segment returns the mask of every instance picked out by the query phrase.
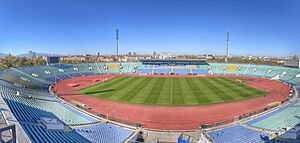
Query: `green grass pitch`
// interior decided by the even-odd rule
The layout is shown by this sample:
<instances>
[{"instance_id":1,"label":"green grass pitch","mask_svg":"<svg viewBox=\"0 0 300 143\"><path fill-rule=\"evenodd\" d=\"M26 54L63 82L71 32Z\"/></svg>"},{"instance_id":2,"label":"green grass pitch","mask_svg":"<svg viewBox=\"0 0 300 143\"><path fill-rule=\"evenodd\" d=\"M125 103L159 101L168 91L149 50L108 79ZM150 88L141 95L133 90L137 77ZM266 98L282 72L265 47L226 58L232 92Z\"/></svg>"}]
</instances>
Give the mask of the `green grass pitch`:
<instances>
[{"instance_id":1,"label":"green grass pitch","mask_svg":"<svg viewBox=\"0 0 300 143\"><path fill-rule=\"evenodd\" d=\"M204 105L227 102L234 101L251 98L264 95L267 93L264 91L260 90L247 86L243 84L237 84L233 78L217 77L181 78L149 77L120 76L109 81L85 88L78 90L80 93L99 98L104 99L115 101L133 103L137 104L156 105L173 106L200 105Z\"/></svg>"}]
</instances>

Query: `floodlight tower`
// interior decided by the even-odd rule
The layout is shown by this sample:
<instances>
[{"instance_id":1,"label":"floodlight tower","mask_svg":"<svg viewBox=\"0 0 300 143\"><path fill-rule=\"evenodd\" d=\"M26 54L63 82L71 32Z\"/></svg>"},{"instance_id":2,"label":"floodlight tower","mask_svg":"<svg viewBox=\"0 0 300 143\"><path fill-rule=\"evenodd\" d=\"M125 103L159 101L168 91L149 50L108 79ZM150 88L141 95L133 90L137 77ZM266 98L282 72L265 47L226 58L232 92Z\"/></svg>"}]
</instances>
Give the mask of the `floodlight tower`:
<instances>
[{"instance_id":1,"label":"floodlight tower","mask_svg":"<svg viewBox=\"0 0 300 143\"><path fill-rule=\"evenodd\" d=\"M226 43L226 52L225 59L225 63L228 63L229 49L229 31L227 28L227 35L226 33L227 38Z\"/></svg>"},{"instance_id":2,"label":"floodlight tower","mask_svg":"<svg viewBox=\"0 0 300 143\"><path fill-rule=\"evenodd\" d=\"M118 45L119 35L119 31L117 27L116 32L116 53L118 57L119 52Z\"/></svg>"}]
</instances>

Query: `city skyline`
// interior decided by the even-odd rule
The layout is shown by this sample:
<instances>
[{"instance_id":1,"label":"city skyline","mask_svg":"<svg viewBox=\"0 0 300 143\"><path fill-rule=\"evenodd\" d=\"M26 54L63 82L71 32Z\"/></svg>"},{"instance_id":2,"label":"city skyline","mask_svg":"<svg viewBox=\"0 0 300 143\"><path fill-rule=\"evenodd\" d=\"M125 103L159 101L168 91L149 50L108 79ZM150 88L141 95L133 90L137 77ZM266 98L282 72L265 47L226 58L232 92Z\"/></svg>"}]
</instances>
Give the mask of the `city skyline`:
<instances>
[{"instance_id":1,"label":"city skyline","mask_svg":"<svg viewBox=\"0 0 300 143\"><path fill-rule=\"evenodd\" d=\"M65 54L95 54L99 52L103 54L116 54L116 50L115 31L117 27L120 31L119 46L119 50L120 54L125 54L132 51L143 54L167 52L181 54L206 54L225 55L226 51L226 32L229 27L230 37L229 55L247 55L281 57L285 57L300 54L300 42L298 38L300 35L300 19L299 1L284 1L277 0L273 1L267 0L262 2L258 0L243 2L233 0L227 1L168 1L148 1L144 0L140 1L134 0L129 2L121 1L85 1L77 0L73 1L69 0L59 1L58 0L41 2L37 0L22 1L18 0L4 0L0 2L0 27L0 53L24 54L31 50L40 53Z\"/></svg>"}]
</instances>

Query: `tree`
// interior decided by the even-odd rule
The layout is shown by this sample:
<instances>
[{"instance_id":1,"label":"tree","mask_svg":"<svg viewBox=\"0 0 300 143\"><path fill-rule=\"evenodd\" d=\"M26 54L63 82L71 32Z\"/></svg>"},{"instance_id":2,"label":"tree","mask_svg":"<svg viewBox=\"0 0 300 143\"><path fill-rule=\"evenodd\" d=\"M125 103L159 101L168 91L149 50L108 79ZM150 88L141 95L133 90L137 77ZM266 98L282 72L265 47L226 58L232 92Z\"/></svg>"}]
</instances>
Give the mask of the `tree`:
<instances>
[{"instance_id":1,"label":"tree","mask_svg":"<svg viewBox=\"0 0 300 143\"><path fill-rule=\"evenodd\" d=\"M44 59L40 58L33 59L29 59L22 57L18 57L12 56L10 53L8 56L1 58L0 59L0 70L5 70L11 68L16 68L26 66L41 66L46 64L46 61Z\"/></svg>"}]
</instances>

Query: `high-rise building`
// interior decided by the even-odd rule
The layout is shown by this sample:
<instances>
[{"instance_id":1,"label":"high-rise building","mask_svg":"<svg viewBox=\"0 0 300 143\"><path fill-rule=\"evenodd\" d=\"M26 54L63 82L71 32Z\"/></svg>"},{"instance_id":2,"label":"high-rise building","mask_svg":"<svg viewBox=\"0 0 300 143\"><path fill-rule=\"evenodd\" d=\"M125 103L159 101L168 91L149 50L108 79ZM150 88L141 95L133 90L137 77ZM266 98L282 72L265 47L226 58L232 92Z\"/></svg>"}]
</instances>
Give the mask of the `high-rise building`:
<instances>
[{"instance_id":1,"label":"high-rise building","mask_svg":"<svg viewBox=\"0 0 300 143\"><path fill-rule=\"evenodd\" d=\"M33 52L31 51L29 51L28 58L32 58Z\"/></svg>"},{"instance_id":2,"label":"high-rise building","mask_svg":"<svg viewBox=\"0 0 300 143\"><path fill-rule=\"evenodd\" d=\"M37 53L35 52L33 52L33 58L37 58Z\"/></svg>"},{"instance_id":3,"label":"high-rise building","mask_svg":"<svg viewBox=\"0 0 300 143\"><path fill-rule=\"evenodd\" d=\"M37 58L37 53L32 51L29 51L28 57L31 58Z\"/></svg>"}]
</instances>

